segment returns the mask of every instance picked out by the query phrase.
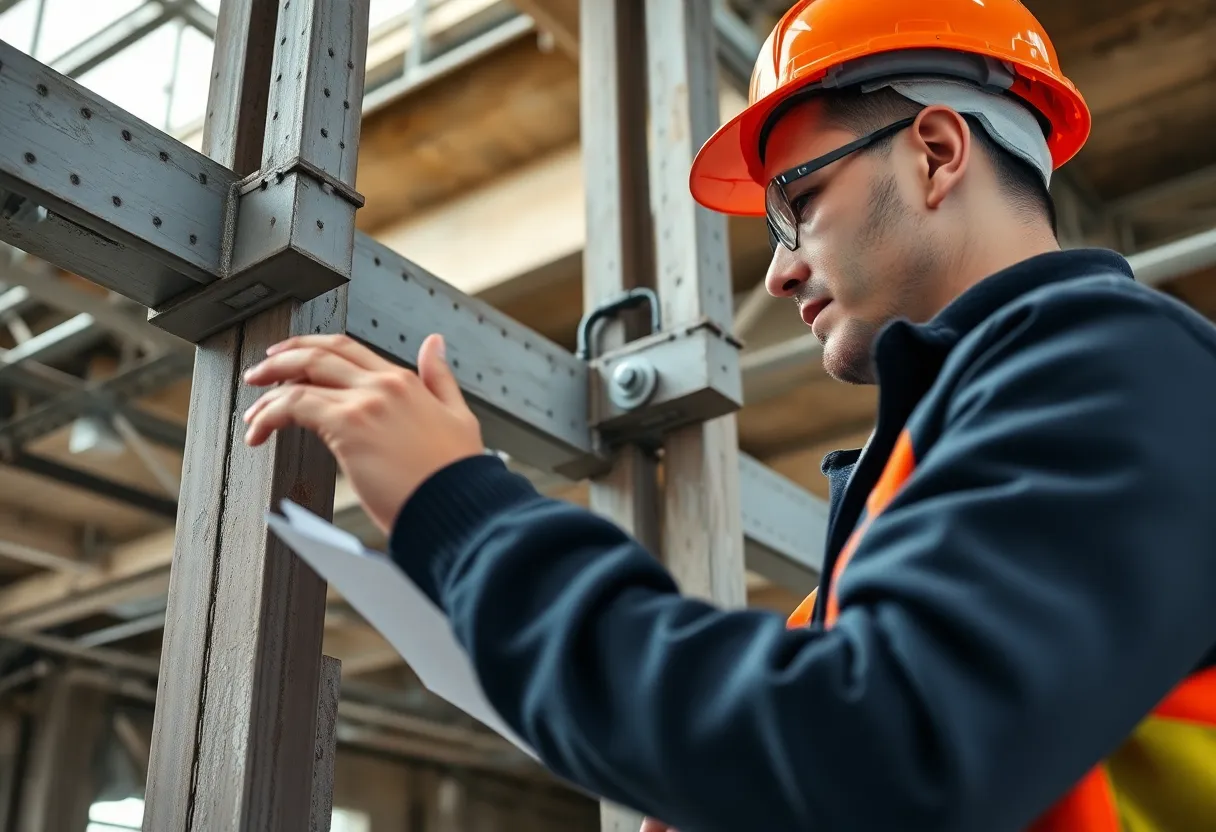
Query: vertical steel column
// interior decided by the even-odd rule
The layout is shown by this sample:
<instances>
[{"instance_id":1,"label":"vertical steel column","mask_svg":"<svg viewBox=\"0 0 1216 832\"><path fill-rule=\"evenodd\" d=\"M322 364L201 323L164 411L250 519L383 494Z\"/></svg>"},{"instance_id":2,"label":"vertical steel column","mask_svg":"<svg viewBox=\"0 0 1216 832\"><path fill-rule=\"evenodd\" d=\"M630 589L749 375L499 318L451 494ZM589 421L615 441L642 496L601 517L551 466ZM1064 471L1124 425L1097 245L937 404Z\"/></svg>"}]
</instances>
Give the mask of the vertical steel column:
<instances>
[{"instance_id":1,"label":"vertical steel column","mask_svg":"<svg viewBox=\"0 0 1216 832\"><path fill-rule=\"evenodd\" d=\"M317 705L317 722L311 795L311 820L308 832L330 832L333 812L333 796L336 760L338 712L341 690L341 662L337 659L325 656L322 661L319 695Z\"/></svg>"},{"instance_id":2,"label":"vertical steel column","mask_svg":"<svg viewBox=\"0 0 1216 832\"><path fill-rule=\"evenodd\" d=\"M646 0L650 116L653 133L650 171L656 234L657 283L667 329L709 319L729 333L731 326L731 287L726 219L695 204L688 193L688 172L697 150L720 123L713 7L703 0ZM664 449L664 559L686 593L705 597L725 606L745 606L746 599L736 416L730 415L675 431L666 437ZM736 350L723 359L722 373L740 373Z\"/></svg>"},{"instance_id":3,"label":"vertical steel column","mask_svg":"<svg viewBox=\"0 0 1216 832\"><path fill-rule=\"evenodd\" d=\"M733 316L726 218L694 204L689 193L688 176L693 158L702 144L720 124L716 43L712 4L703 0L646 0L650 111L654 142L650 166L656 228L659 289L666 329L708 317L729 333Z\"/></svg>"},{"instance_id":4,"label":"vertical steel column","mask_svg":"<svg viewBox=\"0 0 1216 832\"><path fill-rule=\"evenodd\" d=\"M658 242L657 251L659 291L669 326L707 317L729 331L731 320L731 287L726 219L694 204L688 194L687 173L697 149L720 123L712 7L696 0L648 0L647 7L652 125L655 132L652 162L652 179ZM664 556L686 590L732 607L746 603L738 473L739 463L736 417L732 415L670 434L665 445L666 494ZM737 354L731 372L739 373Z\"/></svg>"},{"instance_id":5,"label":"vertical steel column","mask_svg":"<svg viewBox=\"0 0 1216 832\"><path fill-rule=\"evenodd\" d=\"M158 831L291 832L309 829L325 599L325 584L266 529L263 513L285 495L323 516L332 515L336 465L320 441L303 431L280 432L265 448L248 449L240 416L257 395L241 383L242 372L262 358L268 346L295 333L344 330L347 293L343 287L308 303L286 302L201 342L197 351L148 779L145 828ZM242 175L298 159L353 188L365 65L369 0L225 0L221 5L204 143L204 152ZM265 198L243 201L233 252L257 252L265 237L280 236L290 245L334 256L325 266L349 275L354 221L325 224L315 218L334 189L296 169L264 188Z\"/></svg>"},{"instance_id":6,"label":"vertical steel column","mask_svg":"<svg viewBox=\"0 0 1216 832\"><path fill-rule=\"evenodd\" d=\"M645 13L637 0L582 0L580 8L580 81L581 133L587 226L595 231L587 236L583 262L584 306L588 312L624 291L639 286L653 286L653 247L647 174L646 87L644 52L645 42ZM629 531L653 552L659 551L657 470L654 458L639 448L627 445L616 452L610 472L590 482L589 507ZM604 802L601 807L601 828L609 832L636 832L643 819L634 811ZM633 315L603 329L598 336L600 350L612 349L645 333Z\"/></svg>"}]
</instances>

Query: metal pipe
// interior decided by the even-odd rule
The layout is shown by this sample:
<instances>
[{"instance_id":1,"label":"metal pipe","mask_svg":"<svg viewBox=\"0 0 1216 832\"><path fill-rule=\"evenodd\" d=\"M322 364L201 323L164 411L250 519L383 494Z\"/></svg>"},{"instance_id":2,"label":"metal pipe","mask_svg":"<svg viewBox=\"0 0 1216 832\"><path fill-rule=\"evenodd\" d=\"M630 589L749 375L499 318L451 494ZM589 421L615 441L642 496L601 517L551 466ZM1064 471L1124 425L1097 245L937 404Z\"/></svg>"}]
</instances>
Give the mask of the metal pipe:
<instances>
[{"instance_id":1,"label":"metal pipe","mask_svg":"<svg viewBox=\"0 0 1216 832\"><path fill-rule=\"evenodd\" d=\"M164 611L129 620L118 624L89 632L75 639L75 644L80 647L87 648L99 647L107 645L163 628L165 621Z\"/></svg>"},{"instance_id":2,"label":"metal pipe","mask_svg":"<svg viewBox=\"0 0 1216 832\"><path fill-rule=\"evenodd\" d=\"M165 89L166 96L163 128L167 133L173 128L172 117L177 90L184 36L187 24L183 19L178 19L176 24L175 41L171 67Z\"/></svg>"},{"instance_id":3,"label":"metal pipe","mask_svg":"<svg viewBox=\"0 0 1216 832\"><path fill-rule=\"evenodd\" d=\"M1159 286L1176 278L1195 273L1216 266L1216 228L1177 241L1132 255L1128 258L1138 281L1150 286Z\"/></svg>"},{"instance_id":4,"label":"metal pipe","mask_svg":"<svg viewBox=\"0 0 1216 832\"><path fill-rule=\"evenodd\" d=\"M38 55L43 31L46 4L46 0L38 0L30 49L29 54L37 59Z\"/></svg>"},{"instance_id":5,"label":"metal pipe","mask_svg":"<svg viewBox=\"0 0 1216 832\"><path fill-rule=\"evenodd\" d=\"M119 669L146 676L156 677L159 667L159 660L154 657L147 657L100 647L83 647L68 639L48 634L17 629L5 626L0 628L0 640L14 641L39 650L54 653Z\"/></svg>"},{"instance_id":6,"label":"metal pipe","mask_svg":"<svg viewBox=\"0 0 1216 832\"><path fill-rule=\"evenodd\" d=\"M167 468L155 454L151 446L123 414L114 412L110 417L110 423L126 445L140 460L144 466L153 476L165 494L173 500L177 500L180 495L180 478Z\"/></svg>"}]
</instances>

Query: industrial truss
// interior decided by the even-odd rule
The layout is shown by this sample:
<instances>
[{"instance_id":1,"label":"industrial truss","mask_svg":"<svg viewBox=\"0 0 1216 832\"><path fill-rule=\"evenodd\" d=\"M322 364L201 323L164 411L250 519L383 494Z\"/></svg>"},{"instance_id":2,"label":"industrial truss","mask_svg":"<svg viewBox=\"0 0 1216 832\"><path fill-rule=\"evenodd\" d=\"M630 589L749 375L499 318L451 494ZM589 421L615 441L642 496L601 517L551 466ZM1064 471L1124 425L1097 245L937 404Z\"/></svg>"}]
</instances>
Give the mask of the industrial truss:
<instances>
[{"instance_id":1,"label":"industrial truss","mask_svg":"<svg viewBox=\"0 0 1216 832\"><path fill-rule=\"evenodd\" d=\"M592 508L610 514L661 553L686 589L734 605L742 602L744 564L777 582L804 591L817 581L825 512L821 501L738 451L733 415L743 400L738 343L730 334L731 298L724 221L691 204L685 175L698 142L715 126L717 66L711 5L695 0L648 0L644 7L624 0L584 0L581 60L589 225L585 283L590 304L577 355L567 351L355 230L354 217L363 200L355 186L367 46L368 0L223 0L203 151L198 153L5 43L0 51L0 239L147 307L152 325L197 347L147 795L151 829L299 829L308 823L309 795L325 791L324 772L311 770L315 736L331 743L335 668L319 655L325 592L318 579L266 533L261 513L286 494L322 514L332 512L334 463L314 437L286 431L266 450L248 450L232 427L251 397L239 375L276 340L304 331L344 331L409 368L425 335L444 333L451 365L482 424L487 444L534 471L592 481ZM71 396L98 397L71 389L7 430L11 443L63 424ZM665 468L665 499L655 500L658 459ZM633 306L648 306L650 326L638 326ZM635 53L645 43L663 45L640 63ZM662 542L653 511L664 504ZM181 361L181 350L165 349L164 362ZM647 102L653 136L647 153Z\"/></svg>"}]
</instances>

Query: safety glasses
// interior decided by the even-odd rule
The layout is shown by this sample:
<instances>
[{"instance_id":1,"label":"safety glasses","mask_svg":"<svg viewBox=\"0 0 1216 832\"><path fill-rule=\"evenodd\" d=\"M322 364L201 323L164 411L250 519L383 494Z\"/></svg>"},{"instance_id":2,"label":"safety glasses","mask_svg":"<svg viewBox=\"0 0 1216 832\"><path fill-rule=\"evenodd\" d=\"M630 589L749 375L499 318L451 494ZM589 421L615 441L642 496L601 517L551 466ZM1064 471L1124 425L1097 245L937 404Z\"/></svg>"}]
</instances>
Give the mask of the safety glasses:
<instances>
[{"instance_id":1,"label":"safety glasses","mask_svg":"<svg viewBox=\"0 0 1216 832\"><path fill-rule=\"evenodd\" d=\"M779 174L771 180L766 190L766 211L770 246L775 254L778 244L783 245L792 252L797 250L799 243L799 230L801 219L785 189L789 185L851 154L862 150L891 135L912 125L917 117L910 117L894 123L856 140L834 151Z\"/></svg>"}]
</instances>

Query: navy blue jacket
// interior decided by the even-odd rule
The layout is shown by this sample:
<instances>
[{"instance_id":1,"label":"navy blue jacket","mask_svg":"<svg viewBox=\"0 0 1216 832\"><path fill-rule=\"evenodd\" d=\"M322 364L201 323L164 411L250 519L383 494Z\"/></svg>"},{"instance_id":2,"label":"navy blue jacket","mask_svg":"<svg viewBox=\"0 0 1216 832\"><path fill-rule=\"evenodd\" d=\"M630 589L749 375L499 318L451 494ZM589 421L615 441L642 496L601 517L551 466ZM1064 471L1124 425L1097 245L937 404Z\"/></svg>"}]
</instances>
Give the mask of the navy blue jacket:
<instances>
[{"instance_id":1,"label":"navy blue jacket","mask_svg":"<svg viewBox=\"0 0 1216 832\"><path fill-rule=\"evenodd\" d=\"M682 595L663 566L617 527L584 509L545 497L491 455L462 461L436 474L404 506L391 537L392 556L446 610L496 709L557 774L597 794L662 819L684 832L795 832L799 830L1022 830L1121 742L1162 697L1192 671L1213 661L1216 638L1216 329L1189 308L1135 282L1126 261L1110 251L1082 250L1039 256L983 280L927 324L891 323L875 344L880 404L875 434L866 450L828 456L832 511L824 576L812 625L790 630L781 615L759 610L724 610ZM839 554L865 514L865 501L901 434L912 444L916 466L885 510L872 518L836 586L828 583ZM824 627L825 599L833 595L840 606L834 626Z\"/></svg>"}]
</instances>

